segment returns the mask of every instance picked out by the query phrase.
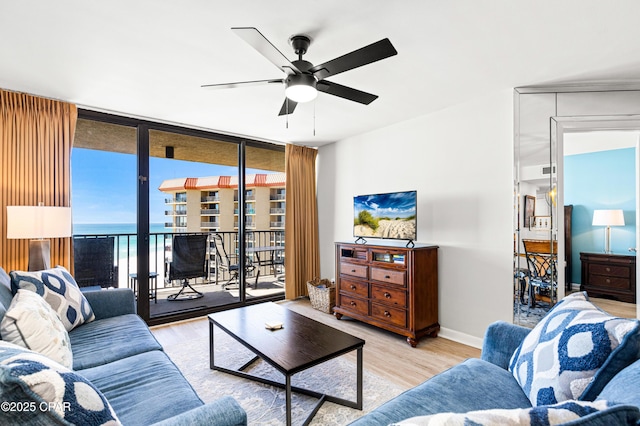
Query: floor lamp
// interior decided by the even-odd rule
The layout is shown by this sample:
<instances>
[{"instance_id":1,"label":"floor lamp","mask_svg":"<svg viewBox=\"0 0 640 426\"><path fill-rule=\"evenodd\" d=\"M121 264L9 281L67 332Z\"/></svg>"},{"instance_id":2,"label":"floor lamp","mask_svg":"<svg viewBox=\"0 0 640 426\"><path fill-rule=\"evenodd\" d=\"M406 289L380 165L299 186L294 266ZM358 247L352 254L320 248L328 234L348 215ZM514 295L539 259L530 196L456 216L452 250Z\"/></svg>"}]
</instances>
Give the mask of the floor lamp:
<instances>
[{"instance_id":1,"label":"floor lamp","mask_svg":"<svg viewBox=\"0 0 640 426\"><path fill-rule=\"evenodd\" d=\"M594 210L592 226L605 226L605 247L604 252L610 255L611 251L610 240L611 226L625 226L623 210L615 210Z\"/></svg>"},{"instance_id":2,"label":"floor lamp","mask_svg":"<svg viewBox=\"0 0 640 426\"><path fill-rule=\"evenodd\" d=\"M29 258L28 271L36 271L50 268L50 243L49 238L57 238L68 237L72 236L71 215L71 208L67 207L35 206L7 206L7 239L30 239L29 246Z\"/></svg>"}]
</instances>

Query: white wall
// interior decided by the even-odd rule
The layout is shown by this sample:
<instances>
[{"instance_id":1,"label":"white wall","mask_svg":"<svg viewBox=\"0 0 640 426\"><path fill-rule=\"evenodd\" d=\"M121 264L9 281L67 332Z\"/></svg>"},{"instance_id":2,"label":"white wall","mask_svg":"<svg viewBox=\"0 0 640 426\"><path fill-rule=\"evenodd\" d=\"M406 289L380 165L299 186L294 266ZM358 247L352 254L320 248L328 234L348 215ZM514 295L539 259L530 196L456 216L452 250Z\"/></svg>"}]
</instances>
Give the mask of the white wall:
<instances>
[{"instance_id":1,"label":"white wall","mask_svg":"<svg viewBox=\"0 0 640 426\"><path fill-rule=\"evenodd\" d=\"M318 158L318 197L322 277L335 277L334 241L352 241L353 196L363 194L417 189L418 242L439 244L439 321L442 328L440 336L479 346L486 327L495 320L512 321L513 187L513 90L505 89L482 98L425 116L321 147Z\"/></svg>"}]
</instances>

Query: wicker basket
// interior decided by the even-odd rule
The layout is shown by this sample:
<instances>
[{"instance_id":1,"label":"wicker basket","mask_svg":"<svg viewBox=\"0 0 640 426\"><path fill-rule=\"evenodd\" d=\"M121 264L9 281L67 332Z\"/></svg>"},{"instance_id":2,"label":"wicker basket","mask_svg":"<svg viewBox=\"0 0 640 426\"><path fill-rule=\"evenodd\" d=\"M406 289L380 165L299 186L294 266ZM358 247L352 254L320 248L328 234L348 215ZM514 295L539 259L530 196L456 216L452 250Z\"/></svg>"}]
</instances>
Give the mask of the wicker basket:
<instances>
[{"instance_id":1,"label":"wicker basket","mask_svg":"<svg viewBox=\"0 0 640 426\"><path fill-rule=\"evenodd\" d=\"M320 280L316 278L316 279L307 282L307 286L310 300L313 308L320 311L331 314L332 310L335 305L335 286L329 280L325 279Z\"/></svg>"}]
</instances>

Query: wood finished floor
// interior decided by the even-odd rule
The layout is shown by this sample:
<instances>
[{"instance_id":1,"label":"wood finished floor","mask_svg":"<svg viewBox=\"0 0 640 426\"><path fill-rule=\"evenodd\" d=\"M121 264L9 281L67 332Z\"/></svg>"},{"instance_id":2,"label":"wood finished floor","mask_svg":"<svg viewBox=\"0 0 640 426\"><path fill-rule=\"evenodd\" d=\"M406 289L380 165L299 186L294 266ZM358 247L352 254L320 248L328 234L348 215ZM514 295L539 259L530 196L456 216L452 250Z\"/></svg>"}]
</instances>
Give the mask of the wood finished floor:
<instances>
[{"instance_id":1,"label":"wood finished floor","mask_svg":"<svg viewBox=\"0 0 640 426\"><path fill-rule=\"evenodd\" d=\"M469 358L481 356L479 349L441 338L423 338L417 348L411 348L403 337L345 317L339 321L333 316L313 309L307 299L294 300L280 303L292 310L363 339L367 342L364 347L364 367L369 371L407 389L417 385L429 378ZM163 346L178 344L186 339L203 338L208 339L208 321L206 317L160 326L152 327L152 332ZM602 309L614 316L636 318L636 305L632 304L593 298L591 300ZM355 363L355 353L349 355Z\"/></svg>"}]
</instances>

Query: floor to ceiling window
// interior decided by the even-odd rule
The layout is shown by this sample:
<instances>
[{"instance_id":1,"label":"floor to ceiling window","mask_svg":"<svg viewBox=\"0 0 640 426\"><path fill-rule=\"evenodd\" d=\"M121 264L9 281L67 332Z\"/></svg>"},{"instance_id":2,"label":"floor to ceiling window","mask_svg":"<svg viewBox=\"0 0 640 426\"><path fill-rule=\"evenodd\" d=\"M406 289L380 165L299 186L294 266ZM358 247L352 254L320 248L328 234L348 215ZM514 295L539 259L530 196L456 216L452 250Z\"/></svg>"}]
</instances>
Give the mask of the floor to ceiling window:
<instances>
[{"instance_id":1,"label":"floor to ceiling window","mask_svg":"<svg viewBox=\"0 0 640 426\"><path fill-rule=\"evenodd\" d=\"M136 292L139 314L152 323L156 323L196 316L233 306L265 300L278 299L284 297L284 149L280 146L172 126L81 110L72 159L72 204L74 208L74 236L80 261L96 254L84 255L79 251L111 244L113 255L107 259L113 264L112 284L99 282L97 277L90 277L83 285L97 287L130 287ZM92 270L86 271L81 264L77 272L92 274Z\"/></svg>"}]
</instances>

